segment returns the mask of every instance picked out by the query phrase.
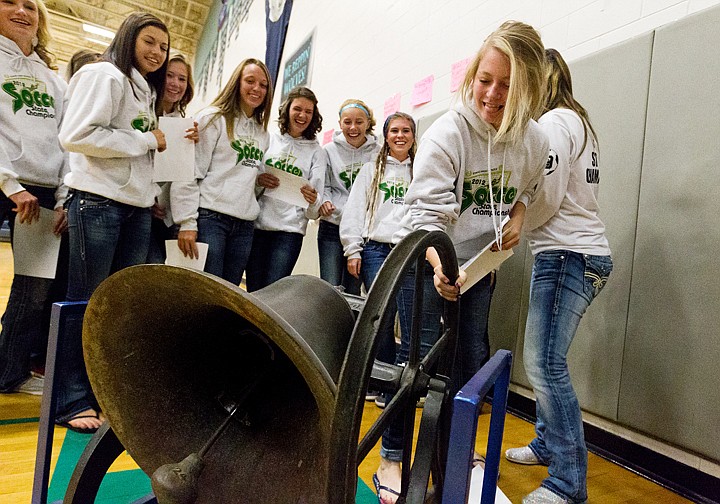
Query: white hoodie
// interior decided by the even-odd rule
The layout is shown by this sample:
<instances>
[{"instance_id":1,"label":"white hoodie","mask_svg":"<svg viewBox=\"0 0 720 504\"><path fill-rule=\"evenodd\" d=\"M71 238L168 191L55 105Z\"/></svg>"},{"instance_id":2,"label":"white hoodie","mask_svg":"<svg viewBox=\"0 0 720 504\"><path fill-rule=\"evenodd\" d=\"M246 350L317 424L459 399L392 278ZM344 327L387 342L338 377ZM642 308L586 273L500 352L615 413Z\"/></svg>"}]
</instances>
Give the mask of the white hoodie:
<instances>
[{"instance_id":1,"label":"white hoodie","mask_svg":"<svg viewBox=\"0 0 720 504\"><path fill-rule=\"evenodd\" d=\"M383 243L397 243L400 239L395 236L401 228L405 210L405 197L412 178L411 161L409 157L401 162L388 155L383 177L377 187L370 187L375 170L375 161L368 162L361 169L352 187L340 225L340 238L343 245L345 257L359 259L365 242L371 240ZM378 191L372 211L366 211L372 191Z\"/></svg>"},{"instance_id":2,"label":"white hoodie","mask_svg":"<svg viewBox=\"0 0 720 504\"><path fill-rule=\"evenodd\" d=\"M496 238L495 226L499 226L517 200L527 206L542 174L548 156L548 140L535 121L529 121L522 140L511 144L506 142L494 143L495 128L481 119L474 106L460 104L436 120L423 136L414 162L414 177L406 197L409 213L410 228L446 231L454 243L458 259L461 263L470 258L482 248ZM489 186L496 197L491 203Z\"/></svg>"},{"instance_id":3,"label":"white hoodie","mask_svg":"<svg viewBox=\"0 0 720 504\"><path fill-rule=\"evenodd\" d=\"M244 114L234 122L234 140L228 138L225 119L215 107L208 107L196 116L200 138L195 149L195 180L188 183L174 182L171 188L171 206L175 222L180 225L180 230L197 230L198 207L246 220L253 221L257 218L260 209L255 193L257 175L262 166L262 161L269 142L269 133L253 118L248 118Z\"/></svg>"},{"instance_id":4,"label":"white hoodie","mask_svg":"<svg viewBox=\"0 0 720 504\"><path fill-rule=\"evenodd\" d=\"M308 220L317 218L322 199L327 161L327 157L325 152L316 140L307 140L302 137L294 138L287 134L273 133L270 137L270 143L265 155L264 164L285 170L304 178L319 193L316 201L306 211L301 207L286 203L263 194L259 198L260 212L255 224L256 229L271 231L282 231L305 234Z\"/></svg>"},{"instance_id":5,"label":"white hoodie","mask_svg":"<svg viewBox=\"0 0 720 504\"><path fill-rule=\"evenodd\" d=\"M67 150L75 154L70 157L71 172L64 179L68 186L77 190L91 192L128 205L147 208L153 205L159 187L152 181L153 169L153 151L158 145L152 130L158 126L154 109L155 95L149 84L136 69L132 69L132 81L110 62L100 62L82 67L71 79L67 93L69 100L67 110L60 134L60 141Z\"/></svg>"},{"instance_id":6,"label":"white hoodie","mask_svg":"<svg viewBox=\"0 0 720 504\"><path fill-rule=\"evenodd\" d=\"M376 136L366 133L366 142L357 148L348 143L342 131L336 131L333 136L333 141L324 147L328 157L328 165L326 173L323 203L329 201L337 208L330 216L320 218L336 225L340 224L344 208L354 181L363 165L368 162L374 161L381 146L377 143Z\"/></svg>"},{"instance_id":7,"label":"white hoodie","mask_svg":"<svg viewBox=\"0 0 720 504\"><path fill-rule=\"evenodd\" d=\"M61 182L68 169L67 156L63 151L58 140L58 135L65 109L64 95L67 86L61 78L46 65L34 51L26 57L15 42L0 35L0 75L2 91L0 95L0 189L7 197L25 190L24 184L55 188L56 208L62 206L68 189Z\"/></svg>"},{"instance_id":8,"label":"white hoodie","mask_svg":"<svg viewBox=\"0 0 720 504\"><path fill-rule=\"evenodd\" d=\"M562 249L590 255L610 255L610 249L604 233L605 227L599 216L598 194L600 178L599 153L593 137L589 133L584 150L580 151L584 140L584 130L582 120L574 111L562 108L549 111L540 118L539 124L550 140L551 149L544 176L529 207L524 225L533 255L543 251Z\"/></svg>"}]
</instances>

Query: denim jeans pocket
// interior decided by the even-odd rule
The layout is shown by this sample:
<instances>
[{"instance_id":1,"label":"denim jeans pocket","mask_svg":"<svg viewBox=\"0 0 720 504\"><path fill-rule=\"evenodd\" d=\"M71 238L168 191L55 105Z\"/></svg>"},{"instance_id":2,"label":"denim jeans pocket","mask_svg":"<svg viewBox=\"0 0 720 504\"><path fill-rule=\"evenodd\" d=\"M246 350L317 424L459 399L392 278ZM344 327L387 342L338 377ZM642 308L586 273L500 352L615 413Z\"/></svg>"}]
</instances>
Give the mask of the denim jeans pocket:
<instances>
[{"instance_id":1,"label":"denim jeans pocket","mask_svg":"<svg viewBox=\"0 0 720 504\"><path fill-rule=\"evenodd\" d=\"M114 202L110 199L93 193L82 192L80 193L76 193L74 197L79 197L79 209L81 210L89 208L103 208L111 206Z\"/></svg>"},{"instance_id":2,"label":"denim jeans pocket","mask_svg":"<svg viewBox=\"0 0 720 504\"><path fill-rule=\"evenodd\" d=\"M199 208L198 211L198 220L203 219L211 219L218 220L220 215L217 211L210 210L203 208Z\"/></svg>"},{"instance_id":3,"label":"denim jeans pocket","mask_svg":"<svg viewBox=\"0 0 720 504\"><path fill-rule=\"evenodd\" d=\"M610 256L597 256L584 254L585 263L584 284L586 294L592 299L597 296L604 287L613 268L612 260Z\"/></svg>"}]
</instances>

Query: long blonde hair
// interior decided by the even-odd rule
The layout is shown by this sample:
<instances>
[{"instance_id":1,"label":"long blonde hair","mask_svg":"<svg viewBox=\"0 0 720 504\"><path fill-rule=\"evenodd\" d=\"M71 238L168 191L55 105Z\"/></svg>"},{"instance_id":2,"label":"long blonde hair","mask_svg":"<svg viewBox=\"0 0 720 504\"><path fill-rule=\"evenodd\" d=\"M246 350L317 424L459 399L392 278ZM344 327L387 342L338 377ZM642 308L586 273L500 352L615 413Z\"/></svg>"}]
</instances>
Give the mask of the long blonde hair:
<instances>
[{"instance_id":1,"label":"long blonde hair","mask_svg":"<svg viewBox=\"0 0 720 504\"><path fill-rule=\"evenodd\" d=\"M597 135L590 121L589 115L585 108L574 98L572 88L572 81L570 71L566 63L559 52L554 49L546 49L546 62L547 96L543 113L558 108L566 108L572 110L577 113L583 123L584 133L584 138L582 147L579 152L584 151L588 138L588 130L592 136L594 142L598 145Z\"/></svg>"},{"instance_id":2,"label":"long blonde hair","mask_svg":"<svg viewBox=\"0 0 720 504\"><path fill-rule=\"evenodd\" d=\"M263 103L253 111L253 117L258 124L267 130L271 109L273 96L273 92L272 81L268 70L265 64L261 61L254 58L249 58L242 61L235 70L224 87L210 105L216 107L219 111L217 115L211 120L209 124L215 120L219 115L225 118L228 137L232 140L234 136L234 126L235 120L243 114L240 91L242 80L242 73L247 66L253 64L262 69L266 77L268 85L267 91Z\"/></svg>"},{"instance_id":3,"label":"long blonde hair","mask_svg":"<svg viewBox=\"0 0 720 504\"><path fill-rule=\"evenodd\" d=\"M390 152L390 147L387 138L389 128L392 121L396 119L405 119L410 123L413 135L413 142L409 150L408 155L410 159L410 166L411 178L413 167L414 159L417 147L416 134L416 124L413 118L408 114L401 112L395 112L386 118L383 128L383 144L376 158L373 176L370 184L367 189L365 214L368 221L368 233L370 230L374 220L375 206L380 183L383 179L388 156Z\"/></svg>"},{"instance_id":4,"label":"long blonde hair","mask_svg":"<svg viewBox=\"0 0 720 504\"><path fill-rule=\"evenodd\" d=\"M43 0L34 0L38 7L38 12L39 18L37 34L37 43L34 47L34 50L46 65L53 70L59 69L55 63L55 56L48 48L49 45L52 39L49 29L48 18L49 20L49 14Z\"/></svg>"},{"instance_id":5,"label":"long blonde hair","mask_svg":"<svg viewBox=\"0 0 720 504\"><path fill-rule=\"evenodd\" d=\"M544 63L545 62L544 47L538 32L530 25L515 21L506 21L486 38L473 61L468 68L460 90L463 102L468 106L473 100L473 84L481 60L491 48L497 49L509 58L511 70L510 85L502 121L494 140L498 141L507 139L511 142L519 141L529 120L538 118L544 106L545 86Z\"/></svg>"}]
</instances>

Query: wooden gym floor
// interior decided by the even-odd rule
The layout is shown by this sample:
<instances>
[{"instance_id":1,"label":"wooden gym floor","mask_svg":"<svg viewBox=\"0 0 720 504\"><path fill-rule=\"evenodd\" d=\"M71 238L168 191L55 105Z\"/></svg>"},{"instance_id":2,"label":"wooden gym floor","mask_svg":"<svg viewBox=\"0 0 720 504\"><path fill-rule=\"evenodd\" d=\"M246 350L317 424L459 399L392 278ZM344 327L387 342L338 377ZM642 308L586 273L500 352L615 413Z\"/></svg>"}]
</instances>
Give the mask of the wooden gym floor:
<instances>
[{"instance_id":1,"label":"wooden gym floor","mask_svg":"<svg viewBox=\"0 0 720 504\"><path fill-rule=\"evenodd\" d=\"M38 424L36 419L39 415L41 398L23 394L1 394L0 399L0 504L26 504L30 502L36 449ZM588 481L589 502L596 504L658 504L685 503L689 501L637 475L597 456L590 453ZM521 502L522 497L537 487L547 473L546 467L536 466L532 467L512 464L503 459L501 463L499 486L513 503ZM509 414L506 419L503 449L525 445L534 437L533 425ZM12 256L9 244L0 242L0 314L4 311L12 279ZM359 476L372 489L372 475L379 463L379 453L374 449L360 467ZM479 418L477 451L483 453L489 422L489 407ZM363 419L363 432L369 427L381 411L371 403L366 403ZM54 468L67 431L59 426L55 430L53 461ZM130 469L137 467L126 453L112 466L111 471ZM15 424L12 419L26 420Z\"/></svg>"}]
</instances>

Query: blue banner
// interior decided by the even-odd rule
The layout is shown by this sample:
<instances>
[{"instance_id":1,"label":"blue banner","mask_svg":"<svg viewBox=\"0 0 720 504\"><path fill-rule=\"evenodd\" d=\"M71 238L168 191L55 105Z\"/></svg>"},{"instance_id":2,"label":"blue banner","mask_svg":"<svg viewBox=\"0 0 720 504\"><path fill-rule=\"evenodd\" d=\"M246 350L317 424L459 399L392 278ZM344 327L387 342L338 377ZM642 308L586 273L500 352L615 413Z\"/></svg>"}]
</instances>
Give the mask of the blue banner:
<instances>
[{"instance_id":1,"label":"blue banner","mask_svg":"<svg viewBox=\"0 0 720 504\"><path fill-rule=\"evenodd\" d=\"M283 50L292 7L292 0L266 0L266 49L265 62L269 70L274 90L276 86L280 62L282 58Z\"/></svg>"}]
</instances>

